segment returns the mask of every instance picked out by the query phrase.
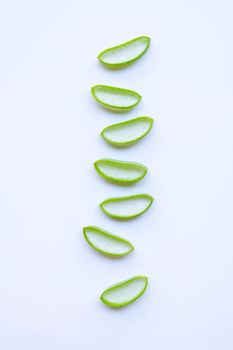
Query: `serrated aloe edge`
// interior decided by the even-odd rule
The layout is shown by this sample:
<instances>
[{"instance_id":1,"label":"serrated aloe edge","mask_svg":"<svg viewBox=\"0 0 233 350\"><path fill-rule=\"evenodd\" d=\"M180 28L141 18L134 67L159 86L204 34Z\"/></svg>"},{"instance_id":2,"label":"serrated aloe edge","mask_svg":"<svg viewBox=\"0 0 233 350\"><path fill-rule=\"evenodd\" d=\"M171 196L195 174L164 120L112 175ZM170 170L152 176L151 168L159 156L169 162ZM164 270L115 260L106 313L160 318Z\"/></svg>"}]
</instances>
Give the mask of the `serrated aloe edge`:
<instances>
[{"instance_id":1,"label":"serrated aloe edge","mask_svg":"<svg viewBox=\"0 0 233 350\"><path fill-rule=\"evenodd\" d=\"M131 145L135 143L143 138L149 133L152 128L153 124L153 119L149 117L145 116L141 116L133 119L128 120L124 122L113 124L108 126L102 130L101 135L107 142L115 146L126 146Z\"/></svg>"},{"instance_id":2,"label":"serrated aloe edge","mask_svg":"<svg viewBox=\"0 0 233 350\"><path fill-rule=\"evenodd\" d=\"M110 257L122 257L131 253L134 249L133 245L130 242L123 238L112 234L109 232L99 227L95 226L88 226L83 228L83 233L86 240L89 245L97 251L101 253Z\"/></svg>"},{"instance_id":3,"label":"serrated aloe edge","mask_svg":"<svg viewBox=\"0 0 233 350\"><path fill-rule=\"evenodd\" d=\"M105 179L118 184L132 184L140 180L145 176L147 172L147 168L142 164L134 162L122 161L120 160L110 159L103 159L97 160L94 164L94 166L99 175Z\"/></svg>"},{"instance_id":4,"label":"serrated aloe edge","mask_svg":"<svg viewBox=\"0 0 233 350\"><path fill-rule=\"evenodd\" d=\"M147 288L148 284L148 278L145 276L136 276L126 280L113 285L104 291L100 297L100 300L106 305L110 307L117 308L125 306L135 301L144 294Z\"/></svg>"},{"instance_id":5,"label":"serrated aloe edge","mask_svg":"<svg viewBox=\"0 0 233 350\"><path fill-rule=\"evenodd\" d=\"M144 55L148 49L150 44L150 38L147 36L141 36L117 46L112 47L105 50L101 52L98 56L99 61L110 68L118 68L123 67L130 64L134 62Z\"/></svg>"},{"instance_id":6,"label":"serrated aloe edge","mask_svg":"<svg viewBox=\"0 0 233 350\"><path fill-rule=\"evenodd\" d=\"M104 85L96 85L91 88L91 92L94 99L101 104L106 107L114 110L122 111L130 109L134 107L138 104L141 99L141 95L138 93L132 90Z\"/></svg>"},{"instance_id":7,"label":"serrated aloe edge","mask_svg":"<svg viewBox=\"0 0 233 350\"><path fill-rule=\"evenodd\" d=\"M100 203L100 207L105 214L113 218L123 220L132 219L146 212L151 206L153 202L153 197L147 194L138 194L134 195L122 197L109 198Z\"/></svg>"}]
</instances>

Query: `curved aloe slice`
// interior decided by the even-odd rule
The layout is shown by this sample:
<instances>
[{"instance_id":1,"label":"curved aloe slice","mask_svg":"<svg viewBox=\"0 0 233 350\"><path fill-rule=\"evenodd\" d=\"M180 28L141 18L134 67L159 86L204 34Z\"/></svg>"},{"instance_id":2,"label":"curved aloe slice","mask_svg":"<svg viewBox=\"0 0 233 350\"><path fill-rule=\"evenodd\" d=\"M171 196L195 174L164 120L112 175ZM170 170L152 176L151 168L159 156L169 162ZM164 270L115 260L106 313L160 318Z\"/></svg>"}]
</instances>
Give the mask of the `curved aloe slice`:
<instances>
[{"instance_id":1,"label":"curved aloe slice","mask_svg":"<svg viewBox=\"0 0 233 350\"><path fill-rule=\"evenodd\" d=\"M143 165L139 163L122 161L118 160L110 159L100 159L93 164L97 172L104 178L113 182L124 184L131 184L136 182L140 180L145 176L147 172L147 168Z\"/></svg>"},{"instance_id":2,"label":"curved aloe slice","mask_svg":"<svg viewBox=\"0 0 233 350\"><path fill-rule=\"evenodd\" d=\"M101 228L94 226L89 226L83 228L84 237L91 247L98 251L99 252L112 257L121 257L126 255L133 251L134 249L133 245L128 241L118 236L112 234L106 231Z\"/></svg>"},{"instance_id":3,"label":"curved aloe slice","mask_svg":"<svg viewBox=\"0 0 233 350\"><path fill-rule=\"evenodd\" d=\"M110 307L114 307L116 308L125 306L133 302L143 295L147 288L148 282L148 278L145 276L136 276L132 278L124 281L123 281L112 286L105 290L100 297L101 301L105 304Z\"/></svg>"},{"instance_id":4,"label":"curved aloe slice","mask_svg":"<svg viewBox=\"0 0 233 350\"><path fill-rule=\"evenodd\" d=\"M121 88L103 85L96 85L91 88L92 95L96 101L102 104L107 107L114 109L122 110L126 110L135 107L139 102L141 98L141 95L136 92L135 91Z\"/></svg>"},{"instance_id":5,"label":"curved aloe slice","mask_svg":"<svg viewBox=\"0 0 233 350\"><path fill-rule=\"evenodd\" d=\"M114 68L118 68L132 63L137 60L142 56L143 56L148 49L150 44L150 38L146 36L142 36L129 41L117 46L107 49L103 51L98 55L98 59L104 64L110 67Z\"/></svg>"},{"instance_id":6,"label":"curved aloe slice","mask_svg":"<svg viewBox=\"0 0 233 350\"><path fill-rule=\"evenodd\" d=\"M110 198L100 203L100 207L104 213L111 217L118 219L130 219L139 216L145 212L149 209L153 202L153 197L147 194L138 194L130 196Z\"/></svg>"},{"instance_id":7,"label":"curved aloe slice","mask_svg":"<svg viewBox=\"0 0 233 350\"><path fill-rule=\"evenodd\" d=\"M153 125L153 119L145 116L140 117L123 122L111 125L105 128L101 133L102 137L108 142L116 146L125 146L130 145L135 143L147 135L151 129Z\"/></svg>"}]
</instances>

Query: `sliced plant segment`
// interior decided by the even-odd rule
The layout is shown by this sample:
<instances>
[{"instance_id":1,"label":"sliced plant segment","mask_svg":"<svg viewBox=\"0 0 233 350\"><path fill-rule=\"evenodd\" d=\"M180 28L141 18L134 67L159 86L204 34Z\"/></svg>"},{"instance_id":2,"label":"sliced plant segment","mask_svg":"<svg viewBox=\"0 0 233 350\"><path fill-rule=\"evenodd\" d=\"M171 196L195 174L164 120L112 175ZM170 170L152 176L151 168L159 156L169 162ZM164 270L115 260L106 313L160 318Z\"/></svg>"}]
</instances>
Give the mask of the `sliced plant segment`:
<instances>
[{"instance_id":1,"label":"sliced plant segment","mask_svg":"<svg viewBox=\"0 0 233 350\"><path fill-rule=\"evenodd\" d=\"M143 295L147 288L148 284L148 278L145 276L136 276L129 279L118 283L110 287L103 292L100 298L103 303L110 307L119 308L127 305L133 302Z\"/></svg>"},{"instance_id":2,"label":"sliced plant segment","mask_svg":"<svg viewBox=\"0 0 233 350\"><path fill-rule=\"evenodd\" d=\"M126 110L135 107L139 102L141 98L141 95L135 91L121 88L103 85L96 85L91 88L92 95L96 101L109 108L120 110Z\"/></svg>"},{"instance_id":3,"label":"sliced plant segment","mask_svg":"<svg viewBox=\"0 0 233 350\"><path fill-rule=\"evenodd\" d=\"M113 182L121 184L131 184L136 182L140 180L145 176L147 172L147 168L143 165L139 163L123 161L119 160L109 159L102 159L98 160L93 164L97 172L104 178Z\"/></svg>"},{"instance_id":4,"label":"sliced plant segment","mask_svg":"<svg viewBox=\"0 0 233 350\"><path fill-rule=\"evenodd\" d=\"M98 251L99 252L112 257L121 257L126 255L133 251L134 249L133 245L128 241L118 236L112 234L107 231L106 231L99 227L93 226L88 226L83 228L84 237L91 247Z\"/></svg>"},{"instance_id":5,"label":"sliced plant segment","mask_svg":"<svg viewBox=\"0 0 233 350\"><path fill-rule=\"evenodd\" d=\"M153 202L153 197L147 194L137 194L132 196L120 197L110 198L100 203L100 207L105 214L116 219L131 219L140 215L147 211L151 206Z\"/></svg>"},{"instance_id":6,"label":"sliced plant segment","mask_svg":"<svg viewBox=\"0 0 233 350\"><path fill-rule=\"evenodd\" d=\"M146 36L141 36L117 46L107 49L103 51L98 55L98 59L104 64L112 68L118 68L132 63L137 60L146 53L149 47L150 43L150 38Z\"/></svg>"},{"instance_id":7,"label":"sliced plant segment","mask_svg":"<svg viewBox=\"0 0 233 350\"><path fill-rule=\"evenodd\" d=\"M105 128L101 133L102 137L108 142L116 146L125 146L130 145L135 143L147 135L151 129L153 125L153 119L145 116L140 117L136 118L123 122L111 125Z\"/></svg>"}]
</instances>

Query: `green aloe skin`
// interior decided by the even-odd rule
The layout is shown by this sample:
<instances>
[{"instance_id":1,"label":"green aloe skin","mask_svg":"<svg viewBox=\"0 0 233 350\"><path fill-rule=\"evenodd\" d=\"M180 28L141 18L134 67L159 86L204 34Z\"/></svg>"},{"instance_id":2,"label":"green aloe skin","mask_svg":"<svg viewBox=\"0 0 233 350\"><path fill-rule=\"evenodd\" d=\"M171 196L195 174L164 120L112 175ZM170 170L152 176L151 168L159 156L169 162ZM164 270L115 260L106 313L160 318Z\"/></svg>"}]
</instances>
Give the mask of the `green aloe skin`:
<instances>
[{"instance_id":1,"label":"green aloe skin","mask_svg":"<svg viewBox=\"0 0 233 350\"><path fill-rule=\"evenodd\" d=\"M150 131L153 125L153 119L146 116L142 116L122 122L110 125L102 130L101 135L105 141L114 146L123 147L134 144L146 136ZM104 158L98 160L94 163L94 167L98 174L105 179L114 183L124 185L133 184L144 178L148 170L143 164L113 159ZM116 46L107 49L101 52L98 56L100 62L109 68L120 68L131 64L136 61L146 53L150 45L150 38L146 36L141 36ZM125 220L132 219L146 212L151 206L154 198L147 194L135 194L129 196L109 198L100 203L101 210L107 215L112 218L120 220ZM109 257L118 258L130 254L134 249L133 245L125 239L115 235L97 226L85 226L83 230L84 237L87 243L95 250L100 253ZM113 308L118 308L123 307L133 302L142 296L146 290L148 285L148 278L145 276L135 276L108 287L101 295L100 300L107 306ZM142 97L138 92L128 89L105 85L94 85L91 89L91 93L94 99L103 106L113 111L124 112L136 107Z\"/></svg>"},{"instance_id":2,"label":"green aloe skin","mask_svg":"<svg viewBox=\"0 0 233 350\"><path fill-rule=\"evenodd\" d=\"M139 163L123 161L119 160L111 159L103 159L97 160L94 164L94 166L99 175L105 179L115 183L125 185L129 185L139 181L144 178L147 172L147 168L143 165Z\"/></svg>"},{"instance_id":3,"label":"green aloe skin","mask_svg":"<svg viewBox=\"0 0 233 350\"><path fill-rule=\"evenodd\" d=\"M104 85L96 85L91 88L91 92L94 99L101 104L106 107L110 109L121 111L129 110L130 109L134 107L140 102L141 98L142 98L140 94L132 90Z\"/></svg>"},{"instance_id":4,"label":"green aloe skin","mask_svg":"<svg viewBox=\"0 0 233 350\"><path fill-rule=\"evenodd\" d=\"M150 38L147 36L142 36L116 46L108 49L101 52L98 56L99 61L109 68L119 68L124 67L136 61L145 54L148 49L150 45Z\"/></svg>"},{"instance_id":5,"label":"green aloe skin","mask_svg":"<svg viewBox=\"0 0 233 350\"><path fill-rule=\"evenodd\" d=\"M128 146L134 144L143 138L149 133L152 128L153 124L153 119L146 116L142 116L137 118L131 119L124 122L119 123L108 126L102 130L101 135L104 139L106 141L111 144L115 146L122 147Z\"/></svg>"},{"instance_id":6,"label":"green aloe skin","mask_svg":"<svg viewBox=\"0 0 233 350\"><path fill-rule=\"evenodd\" d=\"M119 197L109 198L100 203L100 207L105 214L113 218L121 220L125 220L132 219L146 212L151 206L153 202L153 197L147 194L137 194L135 195L127 196L123 197Z\"/></svg>"},{"instance_id":7,"label":"green aloe skin","mask_svg":"<svg viewBox=\"0 0 233 350\"><path fill-rule=\"evenodd\" d=\"M136 276L126 280L118 283L110 287L104 291L100 297L101 301L106 305L113 308L118 308L123 307L130 304L135 301L143 295L147 288L148 284L148 278L145 276Z\"/></svg>"},{"instance_id":8,"label":"green aloe skin","mask_svg":"<svg viewBox=\"0 0 233 350\"><path fill-rule=\"evenodd\" d=\"M134 249L133 245L130 242L123 238L112 234L109 232L99 227L95 226L88 226L83 228L84 237L88 244L97 251L107 256L116 258L125 256L132 252Z\"/></svg>"}]
</instances>

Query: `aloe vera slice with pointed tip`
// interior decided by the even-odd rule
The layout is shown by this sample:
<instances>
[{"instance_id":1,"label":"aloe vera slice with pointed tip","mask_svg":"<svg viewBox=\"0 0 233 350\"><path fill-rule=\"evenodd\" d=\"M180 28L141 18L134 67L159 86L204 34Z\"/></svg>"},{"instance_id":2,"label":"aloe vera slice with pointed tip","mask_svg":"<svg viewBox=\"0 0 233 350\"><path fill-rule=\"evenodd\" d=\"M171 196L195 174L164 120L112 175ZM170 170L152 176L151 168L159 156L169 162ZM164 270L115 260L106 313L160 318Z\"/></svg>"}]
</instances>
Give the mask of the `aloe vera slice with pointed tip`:
<instances>
[{"instance_id":1,"label":"aloe vera slice with pointed tip","mask_svg":"<svg viewBox=\"0 0 233 350\"><path fill-rule=\"evenodd\" d=\"M130 145L135 143L147 135L151 129L153 125L153 119L145 116L140 117L136 118L123 122L111 125L107 127L101 132L101 136L108 142L116 146L125 146Z\"/></svg>"},{"instance_id":2,"label":"aloe vera slice with pointed tip","mask_svg":"<svg viewBox=\"0 0 233 350\"><path fill-rule=\"evenodd\" d=\"M127 65L134 62L144 55L148 49L150 44L150 38L146 36L141 36L117 46L107 49L101 52L98 56L100 62L111 68L119 68Z\"/></svg>"},{"instance_id":3,"label":"aloe vera slice with pointed tip","mask_svg":"<svg viewBox=\"0 0 233 350\"><path fill-rule=\"evenodd\" d=\"M122 161L121 160L107 159L100 159L93 164L97 172L104 178L113 182L121 184L131 184L136 182L140 180L145 176L147 172L147 168L143 165L139 163Z\"/></svg>"},{"instance_id":4,"label":"aloe vera slice with pointed tip","mask_svg":"<svg viewBox=\"0 0 233 350\"><path fill-rule=\"evenodd\" d=\"M129 279L118 283L110 287L104 291L100 297L101 301L106 305L110 307L117 308L125 306L133 302L143 295L147 288L148 284L148 278L145 276L136 276Z\"/></svg>"},{"instance_id":5,"label":"aloe vera slice with pointed tip","mask_svg":"<svg viewBox=\"0 0 233 350\"><path fill-rule=\"evenodd\" d=\"M107 255L111 257L121 257L126 255L133 251L134 249L133 245L128 241L118 236L112 234L107 231L106 231L99 227L93 226L88 226L83 228L83 233L86 240L92 248L103 254Z\"/></svg>"},{"instance_id":6,"label":"aloe vera slice with pointed tip","mask_svg":"<svg viewBox=\"0 0 233 350\"><path fill-rule=\"evenodd\" d=\"M92 97L93 96L96 101L100 103L106 107L119 110L126 110L135 107L139 102L141 98L141 95L136 92L132 90L115 87L111 86L101 85L96 85L91 88Z\"/></svg>"},{"instance_id":7,"label":"aloe vera slice with pointed tip","mask_svg":"<svg viewBox=\"0 0 233 350\"><path fill-rule=\"evenodd\" d=\"M100 203L100 207L104 213L113 218L118 219L131 219L136 217L146 212L151 206L153 202L153 197L147 194L137 194L132 196L120 197L116 197L107 199Z\"/></svg>"}]
</instances>

